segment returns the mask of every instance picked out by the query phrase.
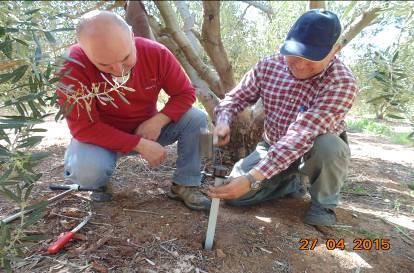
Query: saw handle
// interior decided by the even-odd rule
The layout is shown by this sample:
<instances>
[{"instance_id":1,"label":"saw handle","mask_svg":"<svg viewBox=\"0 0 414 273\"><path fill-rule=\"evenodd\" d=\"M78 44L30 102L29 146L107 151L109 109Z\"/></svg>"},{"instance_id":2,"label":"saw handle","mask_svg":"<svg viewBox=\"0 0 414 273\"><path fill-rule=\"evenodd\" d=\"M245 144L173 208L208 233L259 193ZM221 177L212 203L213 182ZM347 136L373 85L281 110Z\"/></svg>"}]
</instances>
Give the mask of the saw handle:
<instances>
[{"instance_id":1,"label":"saw handle","mask_svg":"<svg viewBox=\"0 0 414 273\"><path fill-rule=\"evenodd\" d=\"M61 249L74 237L75 233L76 232L71 231L70 232L62 233L54 243L49 247L48 248L48 253L50 254L54 254L58 252Z\"/></svg>"}]
</instances>

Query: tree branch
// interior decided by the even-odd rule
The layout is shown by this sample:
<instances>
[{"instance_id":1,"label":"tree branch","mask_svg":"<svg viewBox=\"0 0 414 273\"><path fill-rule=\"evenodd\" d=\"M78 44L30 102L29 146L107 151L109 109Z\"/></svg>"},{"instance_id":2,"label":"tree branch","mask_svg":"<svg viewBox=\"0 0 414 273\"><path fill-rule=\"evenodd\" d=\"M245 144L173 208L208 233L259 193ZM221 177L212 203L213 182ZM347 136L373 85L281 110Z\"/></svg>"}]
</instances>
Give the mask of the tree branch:
<instances>
[{"instance_id":1,"label":"tree branch","mask_svg":"<svg viewBox=\"0 0 414 273\"><path fill-rule=\"evenodd\" d=\"M215 68L219 75L224 88L226 92L232 89L236 84L234 79L233 70L231 65L228 59L226 52L221 39L220 28L220 18L219 14L220 8L220 1L203 1L204 12L204 16L202 26L202 44L204 48L211 60Z\"/></svg>"},{"instance_id":2,"label":"tree branch","mask_svg":"<svg viewBox=\"0 0 414 273\"><path fill-rule=\"evenodd\" d=\"M108 3L107 1L101 1L97 3L96 6L90 8L82 11L81 12L74 15L67 15L68 18L72 19L76 19L89 12L94 10L98 10L100 9ZM105 8L105 10L110 11L118 7L121 7L125 5L127 1L123 0L116 0L113 4Z\"/></svg>"},{"instance_id":3,"label":"tree branch","mask_svg":"<svg viewBox=\"0 0 414 273\"><path fill-rule=\"evenodd\" d=\"M268 16L270 16L274 14L274 12L271 6L264 5L264 4L257 1L242 1L268 14Z\"/></svg>"},{"instance_id":4,"label":"tree branch","mask_svg":"<svg viewBox=\"0 0 414 273\"><path fill-rule=\"evenodd\" d=\"M21 65L25 63L27 63L23 60L14 60L12 61L2 61L0 64L0 71L6 70L7 69L11 69Z\"/></svg>"},{"instance_id":5,"label":"tree branch","mask_svg":"<svg viewBox=\"0 0 414 273\"><path fill-rule=\"evenodd\" d=\"M197 54L193 48L185 35L179 28L177 20L175 16L174 12L168 2L164 1L154 1L158 8L165 23L167 31L171 34L174 40L185 55L188 61L194 68L198 73L202 79L206 81L216 95L220 97L224 97L224 91L219 78L207 65L202 62L200 57L197 56Z\"/></svg>"},{"instance_id":6,"label":"tree branch","mask_svg":"<svg viewBox=\"0 0 414 273\"><path fill-rule=\"evenodd\" d=\"M155 38L152 32L148 22L147 13L143 4L141 1L128 1L126 11L126 20L132 27L133 32L135 36L143 37L148 39L155 40Z\"/></svg>"},{"instance_id":7,"label":"tree branch","mask_svg":"<svg viewBox=\"0 0 414 273\"><path fill-rule=\"evenodd\" d=\"M196 90L197 97L203 105L210 117L213 117L214 108L218 104L219 100L210 89L208 85L205 81L201 79L197 72L188 61L183 53L174 41L168 34L167 32L163 32L161 25L157 22L153 16L149 16L149 23L158 42L164 44L177 58L183 67L190 79L192 83Z\"/></svg>"},{"instance_id":8,"label":"tree branch","mask_svg":"<svg viewBox=\"0 0 414 273\"><path fill-rule=\"evenodd\" d=\"M219 103L218 97L214 95L214 94L210 89L208 85L205 81L201 79L197 72L191 65L181 51L177 45L170 37L164 35L159 37L159 42L165 45L170 51L174 53L174 54L180 62L190 79L192 83L196 90L197 97L203 105L210 117L213 117L214 110L215 106Z\"/></svg>"},{"instance_id":9,"label":"tree branch","mask_svg":"<svg viewBox=\"0 0 414 273\"><path fill-rule=\"evenodd\" d=\"M368 10L362 13L362 15L360 16L352 23L350 25L347 29L342 35L340 39L340 44L343 48L346 45L358 34L366 27L370 25L373 21L379 14L382 9L383 8L377 7Z\"/></svg>"},{"instance_id":10,"label":"tree branch","mask_svg":"<svg viewBox=\"0 0 414 273\"><path fill-rule=\"evenodd\" d=\"M309 1L308 2L308 10L313 9L324 9L326 8L325 3L325 1L315 0L311 0Z\"/></svg>"},{"instance_id":11,"label":"tree branch","mask_svg":"<svg viewBox=\"0 0 414 273\"><path fill-rule=\"evenodd\" d=\"M183 26L183 30L195 51L196 51L197 55L201 55L201 48L198 42L197 38L192 30L195 23L194 15L190 14L188 4L184 1L173 1L176 6L184 22Z\"/></svg>"}]
</instances>

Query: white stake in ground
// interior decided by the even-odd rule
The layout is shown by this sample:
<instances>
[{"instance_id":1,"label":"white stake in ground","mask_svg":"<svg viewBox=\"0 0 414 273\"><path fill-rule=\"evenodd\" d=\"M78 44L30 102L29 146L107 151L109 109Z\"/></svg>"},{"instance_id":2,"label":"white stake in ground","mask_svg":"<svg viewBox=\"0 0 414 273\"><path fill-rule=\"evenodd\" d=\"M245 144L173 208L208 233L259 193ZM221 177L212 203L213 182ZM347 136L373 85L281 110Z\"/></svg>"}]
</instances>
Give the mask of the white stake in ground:
<instances>
[{"instance_id":1,"label":"white stake in ground","mask_svg":"<svg viewBox=\"0 0 414 273\"><path fill-rule=\"evenodd\" d=\"M205 243L205 249L208 250L212 250L215 232L218 213L220 200L219 198L212 198L212 200L209 217L208 225ZM215 174L215 181L214 186L218 186L222 185L225 179L225 174L224 172L223 177L220 177ZM218 168L220 167L214 167L216 168L214 169ZM223 167L224 171L225 173L225 169Z\"/></svg>"},{"instance_id":2,"label":"white stake in ground","mask_svg":"<svg viewBox=\"0 0 414 273\"><path fill-rule=\"evenodd\" d=\"M206 237L205 244L204 248L207 250L212 250L213 245L216 226L219 207L220 199L218 198L212 198L212 200L209 217L207 232ZM216 161L214 167L213 175L215 178L214 186L216 187L222 185L224 182L227 170L224 166L218 165L216 165ZM217 145L218 140L215 135L213 139L213 145Z\"/></svg>"}]
</instances>

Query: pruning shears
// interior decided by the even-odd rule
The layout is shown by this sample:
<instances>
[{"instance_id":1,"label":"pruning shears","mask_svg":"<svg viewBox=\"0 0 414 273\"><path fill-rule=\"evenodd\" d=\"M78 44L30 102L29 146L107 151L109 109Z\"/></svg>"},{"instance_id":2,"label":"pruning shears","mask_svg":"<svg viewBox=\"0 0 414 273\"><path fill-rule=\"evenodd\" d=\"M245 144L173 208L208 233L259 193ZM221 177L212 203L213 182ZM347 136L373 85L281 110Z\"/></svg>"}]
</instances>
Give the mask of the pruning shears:
<instances>
[{"instance_id":1,"label":"pruning shears","mask_svg":"<svg viewBox=\"0 0 414 273\"><path fill-rule=\"evenodd\" d=\"M47 250L49 254L54 254L56 253L66 245L74 236L90 219L92 215L90 213L84 220L73 229L70 231L65 233L61 233L58 238Z\"/></svg>"}]
</instances>

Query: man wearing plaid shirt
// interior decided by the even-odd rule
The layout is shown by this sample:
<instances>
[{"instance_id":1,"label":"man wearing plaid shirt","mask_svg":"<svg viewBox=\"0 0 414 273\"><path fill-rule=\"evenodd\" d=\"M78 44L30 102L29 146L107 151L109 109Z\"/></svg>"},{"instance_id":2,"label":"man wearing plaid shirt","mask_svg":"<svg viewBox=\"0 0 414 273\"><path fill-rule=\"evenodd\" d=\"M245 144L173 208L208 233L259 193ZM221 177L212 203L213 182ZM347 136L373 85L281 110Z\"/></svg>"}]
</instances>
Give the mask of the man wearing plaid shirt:
<instances>
[{"instance_id":1,"label":"man wearing plaid shirt","mask_svg":"<svg viewBox=\"0 0 414 273\"><path fill-rule=\"evenodd\" d=\"M255 151L245 158L236 163L231 173L232 180L227 185L209 188L210 197L226 199L229 204L241 206L253 204L282 197L301 197L306 193L301 182L303 176L309 176L310 185L311 205L304 218L306 224L328 226L336 224L336 216L333 209L337 206L341 187L347 174L350 156L350 151L347 143L344 118L352 105L357 93L356 81L351 72L335 56L341 47L337 42L341 33L341 26L338 18L334 13L323 10L311 10L302 15L291 28L278 54L267 57L258 62L243 78L237 87L231 90L215 109L216 125L214 133L220 140L218 144L223 145L230 141L230 125L234 116L261 98L263 103L265 116L263 140L258 143Z\"/></svg>"}]
</instances>

